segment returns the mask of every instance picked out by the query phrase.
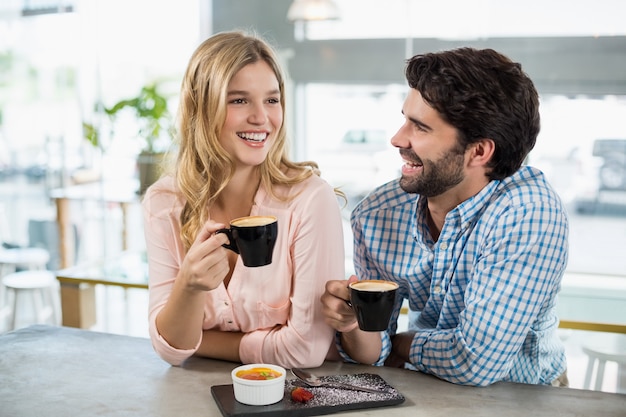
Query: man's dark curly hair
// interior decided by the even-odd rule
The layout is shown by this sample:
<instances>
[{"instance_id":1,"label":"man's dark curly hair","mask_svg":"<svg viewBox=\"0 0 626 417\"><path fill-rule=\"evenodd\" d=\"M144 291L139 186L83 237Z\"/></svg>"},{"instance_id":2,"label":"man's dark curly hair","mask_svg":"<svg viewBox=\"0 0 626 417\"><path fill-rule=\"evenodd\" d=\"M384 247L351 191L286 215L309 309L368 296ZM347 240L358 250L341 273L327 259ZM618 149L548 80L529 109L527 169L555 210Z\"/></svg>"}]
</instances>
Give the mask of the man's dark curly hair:
<instances>
[{"instance_id":1,"label":"man's dark curly hair","mask_svg":"<svg viewBox=\"0 0 626 417\"><path fill-rule=\"evenodd\" d=\"M483 138L493 139L495 146L495 152L488 165L489 169L488 175L490 179L502 179L512 174L520 167L535 144L540 128L539 103L538 94L531 80L522 69L520 64L491 49L460 48L447 51L417 55L408 60L405 73L409 86L419 91L425 101L432 107L449 123L459 131L459 142L465 147Z\"/></svg>"}]
</instances>

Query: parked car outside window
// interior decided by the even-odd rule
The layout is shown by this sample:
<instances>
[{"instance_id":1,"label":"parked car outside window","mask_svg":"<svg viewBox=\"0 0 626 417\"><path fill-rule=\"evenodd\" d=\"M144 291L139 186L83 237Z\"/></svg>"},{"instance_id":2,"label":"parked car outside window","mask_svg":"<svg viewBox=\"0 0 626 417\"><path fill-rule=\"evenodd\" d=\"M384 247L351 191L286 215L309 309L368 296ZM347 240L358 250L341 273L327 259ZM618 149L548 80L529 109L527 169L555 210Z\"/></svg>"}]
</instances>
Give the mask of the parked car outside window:
<instances>
[{"instance_id":1,"label":"parked car outside window","mask_svg":"<svg viewBox=\"0 0 626 417\"><path fill-rule=\"evenodd\" d=\"M583 214L598 214L602 213L613 214L626 214L626 139L615 139L601 138L593 141L591 149L586 148L584 152L580 149L577 156L580 167L580 173L575 182L575 189L574 206L577 212Z\"/></svg>"},{"instance_id":2,"label":"parked car outside window","mask_svg":"<svg viewBox=\"0 0 626 417\"><path fill-rule=\"evenodd\" d=\"M596 139L593 145L593 156L601 158L602 162L598 172L599 186L601 190L626 190L626 139Z\"/></svg>"}]
</instances>

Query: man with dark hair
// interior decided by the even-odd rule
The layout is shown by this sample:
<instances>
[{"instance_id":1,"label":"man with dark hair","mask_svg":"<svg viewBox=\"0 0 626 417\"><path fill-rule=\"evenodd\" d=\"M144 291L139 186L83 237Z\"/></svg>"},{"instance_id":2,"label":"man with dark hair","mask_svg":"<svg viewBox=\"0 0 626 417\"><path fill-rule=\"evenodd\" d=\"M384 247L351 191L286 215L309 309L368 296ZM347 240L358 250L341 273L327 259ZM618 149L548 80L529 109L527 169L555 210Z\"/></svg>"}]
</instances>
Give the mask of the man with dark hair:
<instances>
[{"instance_id":1,"label":"man with dark hair","mask_svg":"<svg viewBox=\"0 0 626 417\"><path fill-rule=\"evenodd\" d=\"M540 129L539 102L536 89L519 64L490 49L463 48L441 52L422 54L409 59L405 73L410 88L402 109L405 121L391 140L403 160L401 178L378 187L355 207L351 219L354 236L354 261L358 279L385 279L399 284L394 314L385 333L360 331L353 311L346 302L349 298L348 283L357 279L330 281L322 298L327 322L337 330L337 345L344 359L363 363L414 368L454 383L481 386L503 381L539 384L567 385L565 352L557 334L556 298L568 258L568 222L563 204L539 170L522 165L536 141ZM405 298L411 310L408 332L397 333L397 320Z\"/></svg>"}]
</instances>

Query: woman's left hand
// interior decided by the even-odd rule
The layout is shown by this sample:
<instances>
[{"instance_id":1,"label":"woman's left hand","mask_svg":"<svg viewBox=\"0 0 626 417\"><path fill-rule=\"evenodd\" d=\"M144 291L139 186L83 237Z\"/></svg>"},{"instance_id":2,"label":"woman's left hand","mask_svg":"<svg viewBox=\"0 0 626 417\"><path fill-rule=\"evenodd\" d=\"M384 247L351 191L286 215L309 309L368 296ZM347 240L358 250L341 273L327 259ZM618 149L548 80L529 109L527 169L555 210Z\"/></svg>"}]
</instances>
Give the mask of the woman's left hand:
<instances>
[{"instance_id":1,"label":"woman's left hand","mask_svg":"<svg viewBox=\"0 0 626 417\"><path fill-rule=\"evenodd\" d=\"M182 282L185 290L198 291L209 291L218 287L227 275L229 271L229 264L226 249L221 246L229 241L227 235L222 233L216 234L216 231L225 227L223 224L217 223L209 220L198 234L194 242L183 260L179 273L179 278Z\"/></svg>"}]
</instances>

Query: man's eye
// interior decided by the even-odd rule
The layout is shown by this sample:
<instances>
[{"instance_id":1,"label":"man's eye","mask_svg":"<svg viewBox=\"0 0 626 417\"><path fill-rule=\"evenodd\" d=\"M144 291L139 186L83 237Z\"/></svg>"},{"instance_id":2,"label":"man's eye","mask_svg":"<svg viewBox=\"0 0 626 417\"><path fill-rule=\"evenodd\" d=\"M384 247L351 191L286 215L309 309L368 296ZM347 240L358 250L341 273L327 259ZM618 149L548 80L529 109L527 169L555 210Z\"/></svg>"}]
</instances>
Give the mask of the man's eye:
<instances>
[{"instance_id":1,"label":"man's eye","mask_svg":"<svg viewBox=\"0 0 626 417\"><path fill-rule=\"evenodd\" d=\"M425 126L419 123L415 123L413 124L415 128L415 129L421 132L427 132L428 130Z\"/></svg>"}]
</instances>

